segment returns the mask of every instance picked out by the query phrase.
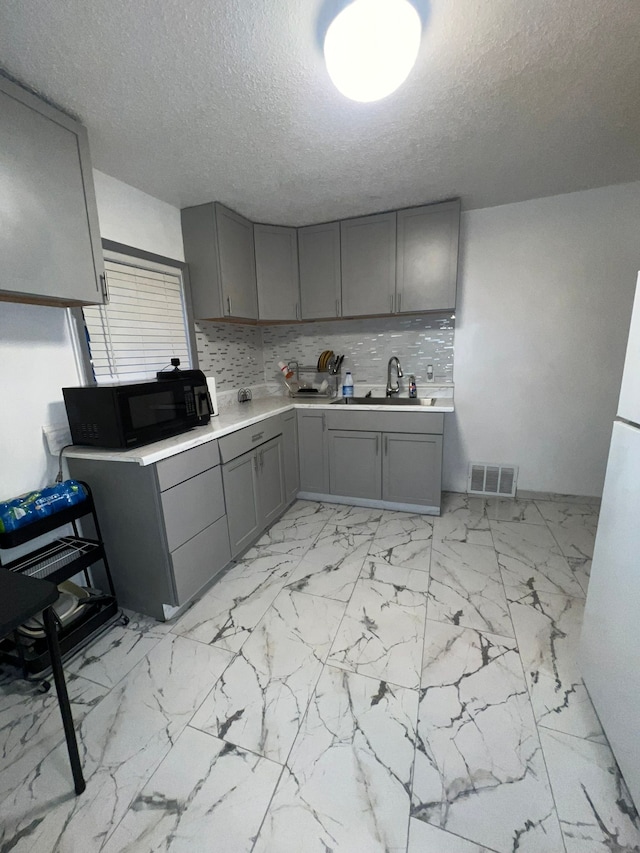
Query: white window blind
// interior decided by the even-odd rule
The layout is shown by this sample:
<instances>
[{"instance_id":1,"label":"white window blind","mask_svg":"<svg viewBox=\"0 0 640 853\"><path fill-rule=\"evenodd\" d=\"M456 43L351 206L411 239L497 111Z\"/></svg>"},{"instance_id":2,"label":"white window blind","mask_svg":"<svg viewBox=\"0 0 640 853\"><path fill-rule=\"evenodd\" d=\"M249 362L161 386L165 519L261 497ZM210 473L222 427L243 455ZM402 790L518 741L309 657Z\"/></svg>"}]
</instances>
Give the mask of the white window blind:
<instances>
[{"instance_id":1,"label":"white window blind","mask_svg":"<svg viewBox=\"0 0 640 853\"><path fill-rule=\"evenodd\" d=\"M110 301L106 305L83 308L89 339L89 345L94 372L98 383L155 379L155 373L169 365L172 357L180 357L181 367L191 367L181 275L177 273L151 270L106 260L105 267Z\"/></svg>"}]
</instances>

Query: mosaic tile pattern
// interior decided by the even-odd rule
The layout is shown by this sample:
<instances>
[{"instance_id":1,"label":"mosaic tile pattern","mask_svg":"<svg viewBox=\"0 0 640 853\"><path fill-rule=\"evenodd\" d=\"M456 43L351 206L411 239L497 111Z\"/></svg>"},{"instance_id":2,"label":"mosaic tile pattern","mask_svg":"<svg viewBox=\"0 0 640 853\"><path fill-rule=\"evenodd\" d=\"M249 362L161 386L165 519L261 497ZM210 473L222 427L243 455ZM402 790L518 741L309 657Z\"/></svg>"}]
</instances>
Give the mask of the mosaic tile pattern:
<instances>
[{"instance_id":1,"label":"mosaic tile pattern","mask_svg":"<svg viewBox=\"0 0 640 853\"><path fill-rule=\"evenodd\" d=\"M296 358L302 364L315 364L321 352L328 349L345 356L343 371L350 370L356 383L382 384L386 382L387 361L394 354L400 359L405 375L402 383L407 383L409 374L414 374L419 387L426 383L427 364L433 364L434 382L453 382L454 322L449 315L364 319L330 322L306 323L302 325L281 325L262 328L265 381L273 380L278 373L277 362Z\"/></svg>"},{"instance_id":2,"label":"mosaic tile pattern","mask_svg":"<svg viewBox=\"0 0 640 853\"><path fill-rule=\"evenodd\" d=\"M264 382L264 365L261 329L255 326L227 323L217 323L206 321L199 321L194 324L195 328L199 367L206 373L216 376L216 389L224 391L252 385Z\"/></svg>"}]
</instances>

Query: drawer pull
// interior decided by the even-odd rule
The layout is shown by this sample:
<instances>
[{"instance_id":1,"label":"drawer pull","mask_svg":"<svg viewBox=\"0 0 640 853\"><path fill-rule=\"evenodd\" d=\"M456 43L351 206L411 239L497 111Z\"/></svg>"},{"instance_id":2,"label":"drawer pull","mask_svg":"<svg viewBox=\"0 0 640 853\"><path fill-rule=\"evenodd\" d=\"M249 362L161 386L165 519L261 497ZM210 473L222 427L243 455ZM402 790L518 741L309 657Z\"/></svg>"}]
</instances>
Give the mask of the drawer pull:
<instances>
[{"instance_id":1,"label":"drawer pull","mask_svg":"<svg viewBox=\"0 0 640 853\"><path fill-rule=\"evenodd\" d=\"M262 438L263 436L263 431L252 436L252 442L254 442Z\"/></svg>"}]
</instances>

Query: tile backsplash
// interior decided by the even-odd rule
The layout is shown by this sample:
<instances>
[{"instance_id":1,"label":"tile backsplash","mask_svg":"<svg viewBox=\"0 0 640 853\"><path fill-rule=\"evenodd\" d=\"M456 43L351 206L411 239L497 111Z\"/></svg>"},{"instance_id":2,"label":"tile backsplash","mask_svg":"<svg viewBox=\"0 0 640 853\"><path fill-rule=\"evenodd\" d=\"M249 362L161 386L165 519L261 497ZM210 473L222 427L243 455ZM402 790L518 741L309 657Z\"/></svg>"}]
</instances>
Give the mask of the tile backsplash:
<instances>
[{"instance_id":1,"label":"tile backsplash","mask_svg":"<svg viewBox=\"0 0 640 853\"><path fill-rule=\"evenodd\" d=\"M196 342L200 369L207 374L215 375L217 389L226 391L245 386L251 386L264 382L264 365L261 327L229 323L218 323L207 321L199 321L195 323Z\"/></svg>"},{"instance_id":2,"label":"tile backsplash","mask_svg":"<svg viewBox=\"0 0 640 853\"><path fill-rule=\"evenodd\" d=\"M343 371L352 370L356 384L385 385L388 358L394 354L400 359L405 375L415 374L418 385L425 383L427 364L433 365L435 383L453 382L454 321L449 314L376 318L259 327L203 321L195 323L198 356L201 369L216 375L218 389L225 390L279 380L278 360L297 359L300 364L315 365L322 350L329 349L345 356Z\"/></svg>"},{"instance_id":3,"label":"tile backsplash","mask_svg":"<svg viewBox=\"0 0 640 853\"><path fill-rule=\"evenodd\" d=\"M416 316L317 322L300 325L283 325L263 327L263 353L266 382L276 378L278 372L277 361L296 358L300 364L315 365L322 350L328 349L345 356L342 371L351 370L356 384L386 384L387 362L393 354L400 359L405 376L415 374L418 385L426 382L427 364L433 364L435 382L453 382L453 368L454 319L449 315Z\"/></svg>"}]
</instances>

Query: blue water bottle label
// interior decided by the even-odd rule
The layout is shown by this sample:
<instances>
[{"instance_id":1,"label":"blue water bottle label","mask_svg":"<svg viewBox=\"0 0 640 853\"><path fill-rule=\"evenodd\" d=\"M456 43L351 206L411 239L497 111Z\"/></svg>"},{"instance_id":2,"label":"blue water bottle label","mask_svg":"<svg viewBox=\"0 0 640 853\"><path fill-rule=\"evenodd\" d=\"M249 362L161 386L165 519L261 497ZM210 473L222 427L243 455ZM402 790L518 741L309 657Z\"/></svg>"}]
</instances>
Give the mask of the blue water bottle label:
<instances>
[{"instance_id":1,"label":"blue water bottle label","mask_svg":"<svg viewBox=\"0 0 640 853\"><path fill-rule=\"evenodd\" d=\"M354 386L352 385L343 385L342 388L343 397L353 397L354 395Z\"/></svg>"}]
</instances>

